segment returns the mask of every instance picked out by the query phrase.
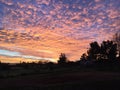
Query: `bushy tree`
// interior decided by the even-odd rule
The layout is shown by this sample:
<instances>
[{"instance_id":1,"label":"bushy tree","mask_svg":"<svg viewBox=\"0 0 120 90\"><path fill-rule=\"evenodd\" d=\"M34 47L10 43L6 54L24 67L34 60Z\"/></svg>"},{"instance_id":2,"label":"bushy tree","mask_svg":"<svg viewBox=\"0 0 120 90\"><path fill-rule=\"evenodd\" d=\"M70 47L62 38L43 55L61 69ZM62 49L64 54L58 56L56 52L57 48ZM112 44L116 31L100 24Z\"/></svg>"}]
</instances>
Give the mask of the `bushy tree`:
<instances>
[{"instance_id":1,"label":"bushy tree","mask_svg":"<svg viewBox=\"0 0 120 90\"><path fill-rule=\"evenodd\" d=\"M88 53L88 60L96 60L98 56L98 55L100 52L100 48L99 44L95 41L95 42L90 43L90 47L87 53Z\"/></svg>"},{"instance_id":2,"label":"bushy tree","mask_svg":"<svg viewBox=\"0 0 120 90\"><path fill-rule=\"evenodd\" d=\"M61 53L59 57L58 64L63 64L67 62L67 58L65 54L63 53Z\"/></svg>"},{"instance_id":3,"label":"bushy tree","mask_svg":"<svg viewBox=\"0 0 120 90\"><path fill-rule=\"evenodd\" d=\"M80 59L82 61L86 61L87 60L87 56L86 53L83 53Z\"/></svg>"},{"instance_id":4,"label":"bushy tree","mask_svg":"<svg viewBox=\"0 0 120 90\"><path fill-rule=\"evenodd\" d=\"M103 41L100 46L97 42L94 42L90 43L90 47L87 53L89 55L85 56L84 53L81 57L83 60L86 56L87 58L87 60L94 61L99 60L103 60L107 59L108 60L113 60L111 61L116 60L117 50L117 44L112 41L108 41L110 40L106 41Z\"/></svg>"},{"instance_id":5,"label":"bushy tree","mask_svg":"<svg viewBox=\"0 0 120 90\"><path fill-rule=\"evenodd\" d=\"M100 49L101 58L104 59L115 60L116 59L117 51L117 44L116 44L112 41L108 41L110 40L106 41L103 41L101 45L101 51Z\"/></svg>"}]
</instances>

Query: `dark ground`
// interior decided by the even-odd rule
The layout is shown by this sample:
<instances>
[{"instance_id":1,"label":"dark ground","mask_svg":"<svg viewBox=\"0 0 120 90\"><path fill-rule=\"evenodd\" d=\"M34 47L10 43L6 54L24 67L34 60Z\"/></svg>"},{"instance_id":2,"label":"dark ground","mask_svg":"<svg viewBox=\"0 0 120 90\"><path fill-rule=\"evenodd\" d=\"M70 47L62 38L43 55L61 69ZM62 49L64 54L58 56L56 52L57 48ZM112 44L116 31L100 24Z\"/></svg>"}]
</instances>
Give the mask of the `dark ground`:
<instances>
[{"instance_id":1,"label":"dark ground","mask_svg":"<svg viewBox=\"0 0 120 90\"><path fill-rule=\"evenodd\" d=\"M119 72L115 72L97 71L80 71L68 70L66 71L53 71L46 73L32 74L17 76L16 77L2 78L0 80L0 90L120 90L120 74Z\"/></svg>"}]
</instances>

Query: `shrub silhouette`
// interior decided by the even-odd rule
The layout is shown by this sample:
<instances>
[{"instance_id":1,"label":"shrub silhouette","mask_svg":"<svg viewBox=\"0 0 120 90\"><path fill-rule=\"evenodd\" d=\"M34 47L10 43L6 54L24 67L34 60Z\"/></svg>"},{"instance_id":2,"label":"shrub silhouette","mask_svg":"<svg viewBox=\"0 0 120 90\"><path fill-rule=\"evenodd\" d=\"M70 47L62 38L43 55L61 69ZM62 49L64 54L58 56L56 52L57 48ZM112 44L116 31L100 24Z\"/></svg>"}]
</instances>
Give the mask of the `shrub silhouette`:
<instances>
[{"instance_id":1,"label":"shrub silhouette","mask_svg":"<svg viewBox=\"0 0 120 90\"><path fill-rule=\"evenodd\" d=\"M87 60L87 56L86 53L83 53L81 56L80 60L82 61L86 61Z\"/></svg>"},{"instance_id":2,"label":"shrub silhouette","mask_svg":"<svg viewBox=\"0 0 120 90\"><path fill-rule=\"evenodd\" d=\"M67 58L65 54L63 53L61 53L59 57L58 64L65 64L67 62Z\"/></svg>"}]
</instances>

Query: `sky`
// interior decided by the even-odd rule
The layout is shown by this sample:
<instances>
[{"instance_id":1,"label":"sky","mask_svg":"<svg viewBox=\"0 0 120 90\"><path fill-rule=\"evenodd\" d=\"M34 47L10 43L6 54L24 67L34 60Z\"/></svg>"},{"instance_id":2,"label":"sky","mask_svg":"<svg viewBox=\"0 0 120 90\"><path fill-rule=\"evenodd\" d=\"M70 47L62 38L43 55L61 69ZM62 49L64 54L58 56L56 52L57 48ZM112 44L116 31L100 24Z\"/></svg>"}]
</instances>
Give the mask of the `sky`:
<instances>
[{"instance_id":1,"label":"sky","mask_svg":"<svg viewBox=\"0 0 120 90\"><path fill-rule=\"evenodd\" d=\"M120 0L0 0L0 57L2 57L2 61L5 62L13 62L26 61L26 59L30 59L27 61L40 60L48 60L56 62L57 61L60 54L61 53L65 53L69 60L79 60L80 56L85 52L86 52L89 47L89 43L95 41L101 42L104 40L111 40L113 35L114 34L120 32Z\"/></svg>"}]
</instances>

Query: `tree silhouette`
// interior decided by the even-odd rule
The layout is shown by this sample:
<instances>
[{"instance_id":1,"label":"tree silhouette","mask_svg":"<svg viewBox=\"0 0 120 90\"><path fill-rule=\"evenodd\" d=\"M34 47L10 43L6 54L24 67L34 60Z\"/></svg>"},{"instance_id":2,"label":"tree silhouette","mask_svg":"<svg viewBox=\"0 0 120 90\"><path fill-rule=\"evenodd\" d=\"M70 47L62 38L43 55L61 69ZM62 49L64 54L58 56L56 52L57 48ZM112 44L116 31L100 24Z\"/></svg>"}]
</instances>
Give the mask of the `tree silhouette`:
<instances>
[{"instance_id":1,"label":"tree silhouette","mask_svg":"<svg viewBox=\"0 0 120 90\"><path fill-rule=\"evenodd\" d=\"M110 40L106 41L103 41L100 46L97 42L94 42L90 43L90 47L87 53L88 55L89 56L85 56L84 54L80 57L83 59L87 57L87 60L94 61L103 60L107 59L108 60L113 60L111 61L116 60L117 50L117 44L112 41L108 41Z\"/></svg>"},{"instance_id":2,"label":"tree silhouette","mask_svg":"<svg viewBox=\"0 0 120 90\"><path fill-rule=\"evenodd\" d=\"M67 62L67 58L65 54L63 53L61 53L59 57L58 64L65 64Z\"/></svg>"},{"instance_id":3,"label":"tree silhouette","mask_svg":"<svg viewBox=\"0 0 120 90\"><path fill-rule=\"evenodd\" d=\"M100 49L101 52L100 53L102 57L101 56L102 59L115 60L116 59L117 51L117 44L116 44L112 41L108 41L110 40L106 41L103 41L101 45L101 51Z\"/></svg>"},{"instance_id":4,"label":"tree silhouette","mask_svg":"<svg viewBox=\"0 0 120 90\"><path fill-rule=\"evenodd\" d=\"M90 43L90 47L88 51L87 50L88 56L88 60L93 60L91 61L97 60L98 56L98 55L100 52L100 48L99 44L95 41L95 42Z\"/></svg>"},{"instance_id":5,"label":"tree silhouette","mask_svg":"<svg viewBox=\"0 0 120 90\"><path fill-rule=\"evenodd\" d=\"M118 56L120 59L120 33L116 33L113 37L113 41L117 44Z\"/></svg>"},{"instance_id":6,"label":"tree silhouette","mask_svg":"<svg viewBox=\"0 0 120 90\"><path fill-rule=\"evenodd\" d=\"M87 56L86 53L83 53L80 59L82 61L86 61L87 60Z\"/></svg>"}]
</instances>

